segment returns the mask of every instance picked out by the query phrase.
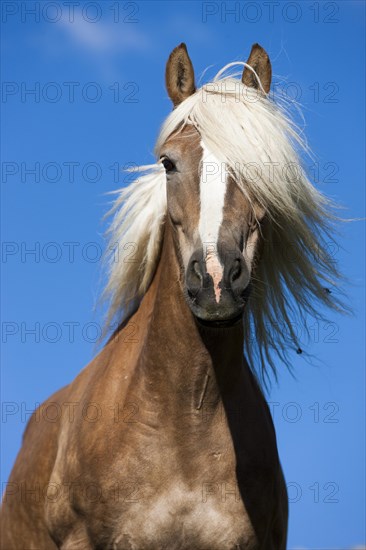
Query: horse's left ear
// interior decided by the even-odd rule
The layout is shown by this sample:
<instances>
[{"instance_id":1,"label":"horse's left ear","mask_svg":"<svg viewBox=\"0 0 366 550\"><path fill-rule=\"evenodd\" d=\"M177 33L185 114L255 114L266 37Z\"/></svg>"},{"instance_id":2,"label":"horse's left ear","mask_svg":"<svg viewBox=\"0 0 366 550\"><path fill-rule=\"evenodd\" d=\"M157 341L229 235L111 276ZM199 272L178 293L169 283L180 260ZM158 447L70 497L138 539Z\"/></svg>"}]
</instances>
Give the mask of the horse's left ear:
<instances>
[{"instance_id":1,"label":"horse's left ear","mask_svg":"<svg viewBox=\"0 0 366 550\"><path fill-rule=\"evenodd\" d=\"M253 44L250 55L247 62L254 70L258 76L266 95L270 90L272 72L271 65L268 54L259 44ZM257 89L260 89L257 78L251 70L246 67L245 66L242 77L242 82L249 87L253 87Z\"/></svg>"},{"instance_id":2,"label":"horse's left ear","mask_svg":"<svg viewBox=\"0 0 366 550\"><path fill-rule=\"evenodd\" d=\"M195 92L194 73L193 66L187 51L186 45L182 43L173 50L168 59L166 67L166 85L169 96L175 107Z\"/></svg>"}]
</instances>

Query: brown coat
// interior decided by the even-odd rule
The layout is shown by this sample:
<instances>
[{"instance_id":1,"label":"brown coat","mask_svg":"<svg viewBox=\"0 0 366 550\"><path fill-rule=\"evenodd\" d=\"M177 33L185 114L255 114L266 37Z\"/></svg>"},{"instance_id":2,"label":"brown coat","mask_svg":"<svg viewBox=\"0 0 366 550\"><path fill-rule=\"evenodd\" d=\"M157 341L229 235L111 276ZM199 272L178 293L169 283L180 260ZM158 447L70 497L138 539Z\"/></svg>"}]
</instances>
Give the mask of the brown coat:
<instances>
[{"instance_id":1,"label":"brown coat","mask_svg":"<svg viewBox=\"0 0 366 550\"><path fill-rule=\"evenodd\" d=\"M39 549L85 550L89 549L146 550L174 549L217 550L252 549L277 550L286 548L287 512L287 495L277 451L275 434L270 414L262 393L243 356L243 331L241 323L226 329L198 327L172 274L179 271L172 241L170 227L167 223L162 254L155 277L138 310L96 357L71 384L50 397L31 418L5 494L2 513L2 550ZM57 422L49 421L61 407Z\"/></svg>"}]
</instances>

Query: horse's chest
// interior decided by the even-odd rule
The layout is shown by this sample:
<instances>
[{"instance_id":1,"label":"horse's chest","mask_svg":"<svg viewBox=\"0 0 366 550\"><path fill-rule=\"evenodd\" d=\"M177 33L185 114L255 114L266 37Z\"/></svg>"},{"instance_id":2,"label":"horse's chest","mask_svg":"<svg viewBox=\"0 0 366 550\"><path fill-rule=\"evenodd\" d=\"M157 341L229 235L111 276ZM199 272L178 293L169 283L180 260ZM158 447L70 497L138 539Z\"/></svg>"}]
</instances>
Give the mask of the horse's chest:
<instances>
[{"instance_id":1,"label":"horse's chest","mask_svg":"<svg viewBox=\"0 0 366 550\"><path fill-rule=\"evenodd\" d=\"M255 535L236 486L227 483L213 482L205 482L194 489L190 489L181 484L172 485L157 494L143 495L125 507L121 522L116 528L113 538L114 550L159 550L163 549L176 550L191 548L198 550L227 550L250 549L256 548Z\"/></svg>"}]
</instances>

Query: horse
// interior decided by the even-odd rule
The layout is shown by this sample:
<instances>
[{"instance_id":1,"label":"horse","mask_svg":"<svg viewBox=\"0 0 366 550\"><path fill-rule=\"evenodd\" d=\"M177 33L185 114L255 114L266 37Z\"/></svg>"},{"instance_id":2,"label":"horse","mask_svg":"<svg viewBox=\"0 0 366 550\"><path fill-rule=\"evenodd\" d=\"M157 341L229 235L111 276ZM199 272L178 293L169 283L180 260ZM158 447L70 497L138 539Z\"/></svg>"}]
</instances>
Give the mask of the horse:
<instances>
[{"instance_id":1,"label":"horse","mask_svg":"<svg viewBox=\"0 0 366 550\"><path fill-rule=\"evenodd\" d=\"M109 256L107 292L110 302L108 319L118 319L118 327L97 356L70 384L56 392L37 409L28 422L21 447L4 494L2 509L2 550L162 550L286 550L288 498L273 425L261 382L276 370L276 356L290 366L292 354L301 352L293 324L294 315L317 314L320 305L339 307L329 287L337 282L338 271L326 250L326 239L334 222L330 200L316 190L301 167L301 154L307 147L285 104L271 96L271 64L265 49L254 43L246 63L229 63L212 81L196 88L193 65L183 42L171 52L166 68L166 88L174 107L162 126L156 145L157 162L140 167L135 181L121 190L113 206L109 238L127 252L124 257ZM229 71L239 65L241 78Z\"/></svg>"}]
</instances>

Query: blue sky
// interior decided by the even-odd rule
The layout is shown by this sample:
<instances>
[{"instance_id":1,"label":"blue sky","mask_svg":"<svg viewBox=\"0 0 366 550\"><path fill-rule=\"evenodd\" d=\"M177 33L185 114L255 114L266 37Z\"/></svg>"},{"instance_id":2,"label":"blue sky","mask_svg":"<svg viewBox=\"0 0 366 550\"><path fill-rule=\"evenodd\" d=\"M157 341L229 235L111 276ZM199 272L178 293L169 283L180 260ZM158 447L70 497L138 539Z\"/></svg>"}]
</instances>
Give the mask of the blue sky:
<instances>
[{"instance_id":1,"label":"blue sky","mask_svg":"<svg viewBox=\"0 0 366 550\"><path fill-rule=\"evenodd\" d=\"M73 14L66 4L28 2L2 2L2 273L2 374L1 378L2 418L2 483L8 478L30 410L56 390L70 381L97 351L96 341L103 312L95 307L103 282L100 257L104 245L102 220L110 199L104 194L129 182L120 169L129 163L150 163L159 126L171 109L164 85L165 64L170 51L182 41L186 42L198 76L208 67L207 78L231 60L246 60L253 42L259 42L270 54L277 89L302 102L308 140L315 154L315 166L307 166L315 176L317 187L345 206L344 217L364 217L364 112L365 2L79 2ZM365 544L365 482L364 269L365 235L363 221L342 225L339 246L330 250L349 280L344 286L355 314L349 318L331 314L330 323L314 323L307 349L319 359L314 367L299 356L293 357L295 380L278 364L279 380L268 396L276 426L279 448L290 496L289 549L345 549Z\"/></svg>"}]
</instances>

